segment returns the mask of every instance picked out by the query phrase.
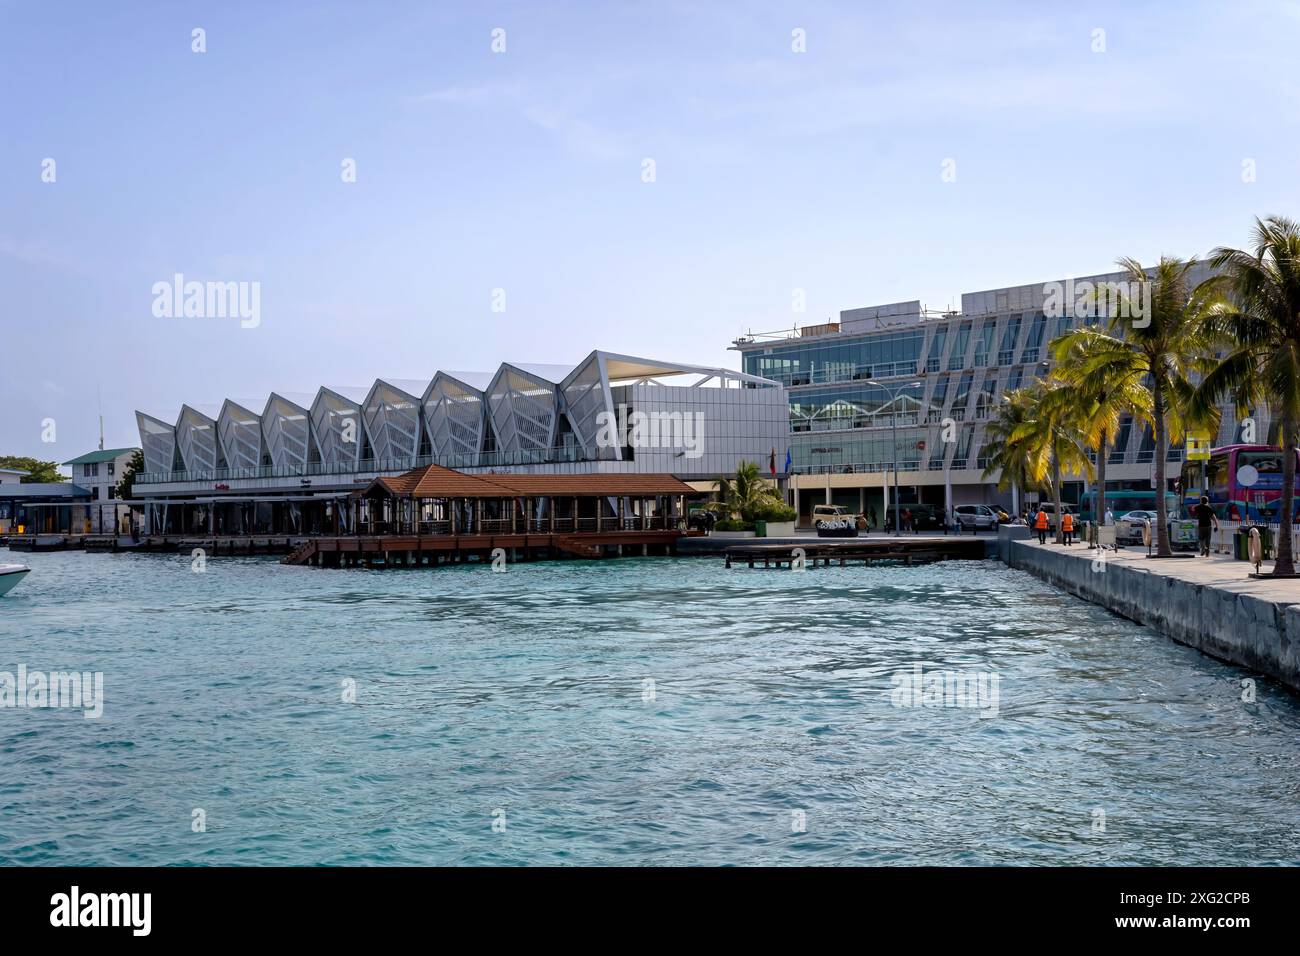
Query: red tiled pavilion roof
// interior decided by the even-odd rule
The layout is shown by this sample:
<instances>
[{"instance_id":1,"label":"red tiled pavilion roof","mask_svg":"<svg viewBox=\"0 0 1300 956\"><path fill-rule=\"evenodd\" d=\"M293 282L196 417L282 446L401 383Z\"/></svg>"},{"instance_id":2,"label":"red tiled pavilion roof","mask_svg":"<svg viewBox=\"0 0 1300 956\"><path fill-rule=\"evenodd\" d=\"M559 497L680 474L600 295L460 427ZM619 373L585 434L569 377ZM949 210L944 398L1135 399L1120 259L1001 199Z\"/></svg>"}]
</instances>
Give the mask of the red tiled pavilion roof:
<instances>
[{"instance_id":1,"label":"red tiled pavilion roof","mask_svg":"<svg viewBox=\"0 0 1300 956\"><path fill-rule=\"evenodd\" d=\"M489 498L547 496L651 496L663 494L695 494L694 489L674 476L665 474L586 474L578 475L536 474L468 474L432 464L392 477L378 477L362 493L367 494L378 485L392 496L422 498Z\"/></svg>"}]
</instances>

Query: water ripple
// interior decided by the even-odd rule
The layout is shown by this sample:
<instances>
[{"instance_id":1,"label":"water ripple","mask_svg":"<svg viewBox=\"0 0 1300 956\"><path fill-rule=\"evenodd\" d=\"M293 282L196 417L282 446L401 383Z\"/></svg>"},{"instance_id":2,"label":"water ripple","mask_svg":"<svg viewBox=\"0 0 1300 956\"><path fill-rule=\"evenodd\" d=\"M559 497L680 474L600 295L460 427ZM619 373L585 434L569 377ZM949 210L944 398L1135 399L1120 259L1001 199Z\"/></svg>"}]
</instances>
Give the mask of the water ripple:
<instances>
[{"instance_id":1,"label":"water ripple","mask_svg":"<svg viewBox=\"0 0 1300 956\"><path fill-rule=\"evenodd\" d=\"M1300 711L1294 698L1261 679L1255 703L1241 701L1241 672L994 563L775 571L726 570L714 560L523 563L496 575L486 566L384 572L307 570L256 558L216 558L195 575L186 556L31 554L34 573L3 602L0 669L104 671L105 716L87 721L76 711L0 709L0 864L942 864L1293 863L1300 859ZM894 678L915 665L998 676L997 716L962 707L894 707Z\"/></svg>"}]
</instances>

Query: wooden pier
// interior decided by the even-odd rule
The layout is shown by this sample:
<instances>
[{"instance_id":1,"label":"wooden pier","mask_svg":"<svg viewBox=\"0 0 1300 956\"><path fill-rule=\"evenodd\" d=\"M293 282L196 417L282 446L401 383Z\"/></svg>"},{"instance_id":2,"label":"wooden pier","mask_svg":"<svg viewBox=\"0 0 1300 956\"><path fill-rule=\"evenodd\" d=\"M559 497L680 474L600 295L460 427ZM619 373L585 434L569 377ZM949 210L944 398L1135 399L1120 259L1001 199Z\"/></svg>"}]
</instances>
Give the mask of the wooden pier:
<instances>
[{"instance_id":1,"label":"wooden pier","mask_svg":"<svg viewBox=\"0 0 1300 956\"><path fill-rule=\"evenodd\" d=\"M608 557L673 554L679 534L676 530L554 534L387 535L308 538L281 560L281 564L323 567L416 567L490 560L498 548L508 561L566 558L599 559Z\"/></svg>"},{"instance_id":2,"label":"wooden pier","mask_svg":"<svg viewBox=\"0 0 1300 956\"><path fill-rule=\"evenodd\" d=\"M954 537L946 538L888 538L871 541L847 539L841 542L811 541L805 545L733 545L723 552L727 569L741 563L750 568L790 568L800 560L805 568L828 567L835 563L842 567L859 562L868 565L879 562L900 562L908 565L948 560L983 560L986 556L986 544L982 539Z\"/></svg>"}]
</instances>

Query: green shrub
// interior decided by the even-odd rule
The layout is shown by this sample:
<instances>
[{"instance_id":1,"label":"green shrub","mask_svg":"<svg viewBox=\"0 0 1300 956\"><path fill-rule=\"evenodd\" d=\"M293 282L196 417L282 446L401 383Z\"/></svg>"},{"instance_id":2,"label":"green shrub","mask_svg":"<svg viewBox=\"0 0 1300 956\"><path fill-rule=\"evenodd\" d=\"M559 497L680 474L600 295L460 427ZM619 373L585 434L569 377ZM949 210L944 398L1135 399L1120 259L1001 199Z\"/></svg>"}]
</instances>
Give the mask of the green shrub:
<instances>
[{"instance_id":1,"label":"green shrub","mask_svg":"<svg viewBox=\"0 0 1300 956\"><path fill-rule=\"evenodd\" d=\"M752 531L756 528L753 523L740 520L732 520L731 519L718 521L715 526L715 530L720 531Z\"/></svg>"},{"instance_id":2,"label":"green shrub","mask_svg":"<svg viewBox=\"0 0 1300 956\"><path fill-rule=\"evenodd\" d=\"M753 515L754 520L770 522L791 522L797 520L797 513L795 509L778 501L765 504L755 509Z\"/></svg>"}]
</instances>

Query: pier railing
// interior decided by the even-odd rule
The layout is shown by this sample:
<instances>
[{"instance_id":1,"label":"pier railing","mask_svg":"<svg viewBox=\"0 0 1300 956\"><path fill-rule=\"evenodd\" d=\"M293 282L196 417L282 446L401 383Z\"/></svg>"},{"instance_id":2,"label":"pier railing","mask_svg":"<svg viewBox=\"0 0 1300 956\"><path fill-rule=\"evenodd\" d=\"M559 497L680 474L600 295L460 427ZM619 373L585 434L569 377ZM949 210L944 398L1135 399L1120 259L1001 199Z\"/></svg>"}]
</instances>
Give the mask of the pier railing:
<instances>
[{"instance_id":1,"label":"pier railing","mask_svg":"<svg viewBox=\"0 0 1300 956\"><path fill-rule=\"evenodd\" d=\"M636 515L571 518L527 518L520 516L509 518L487 518L458 522L455 533L462 535L552 534L632 532L658 530L675 530L677 521L664 514ZM451 520L388 520L374 519L359 523L358 534L368 536L393 535L449 535L453 533Z\"/></svg>"}]
</instances>

